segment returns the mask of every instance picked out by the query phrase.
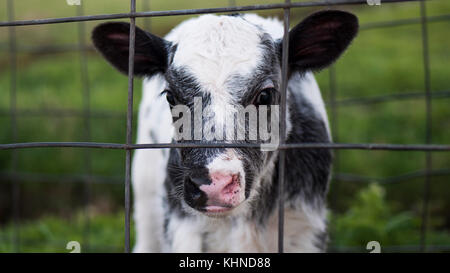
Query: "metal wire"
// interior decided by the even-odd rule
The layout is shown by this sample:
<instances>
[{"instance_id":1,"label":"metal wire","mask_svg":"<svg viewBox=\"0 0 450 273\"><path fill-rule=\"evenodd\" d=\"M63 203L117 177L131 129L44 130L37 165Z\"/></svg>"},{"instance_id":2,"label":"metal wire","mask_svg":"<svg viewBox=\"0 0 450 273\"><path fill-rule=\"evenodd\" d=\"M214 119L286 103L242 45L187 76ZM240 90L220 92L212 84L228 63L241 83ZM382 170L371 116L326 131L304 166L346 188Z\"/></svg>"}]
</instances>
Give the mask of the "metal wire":
<instances>
[{"instance_id":1,"label":"metal wire","mask_svg":"<svg viewBox=\"0 0 450 273\"><path fill-rule=\"evenodd\" d=\"M76 109L67 109L45 108L40 109L16 109L16 117L52 117L57 118L80 117L86 117L86 113L82 110ZM106 111L96 110L97 111L91 110L89 113L89 118L102 119L121 119L126 120L127 117L125 113L117 111L112 111L104 110ZM10 116L10 109L0 109L0 116Z\"/></svg>"},{"instance_id":2,"label":"metal wire","mask_svg":"<svg viewBox=\"0 0 450 273\"><path fill-rule=\"evenodd\" d=\"M337 182L353 182L368 183L389 184L393 184L401 182L408 181L419 178L422 178L426 176L432 177L433 176L446 176L450 175L450 168L444 168L442 169L437 169L429 171L424 170L407 173L395 176L385 177L384 178L364 176L360 175L341 173L337 173L333 176L333 180Z\"/></svg>"},{"instance_id":3,"label":"metal wire","mask_svg":"<svg viewBox=\"0 0 450 273\"><path fill-rule=\"evenodd\" d=\"M423 92L407 92L403 93L393 93L385 95L365 97L360 97L337 100L335 103L340 107L347 106L362 106L370 104L374 104L388 102L393 102L402 100L406 100L422 98L428 96ZM450 91L435 91L430 94L431 99L441 99L450 97Z\"/></svg>"},{"instance_id":4,"label":"metal wire","mask_svg":"<svg viewBox=\"0 0 450 273\"><path fill-rule=\"evenodd\" d=\"M134 66L135 44L135 31L136 27L135 22L135 18L130 18L129 51L128 76L128 97L127 118L126 137L126 141L127 145L132 144L132 132L133 110L133 102L134 80ZM131 194L131 156L132 150L127 147L126 150L126 157L125 190L125 252L128 253L130 252L130 234ZM131 13L134 13L136 10L136 0L131 0Z\"/></svg>"},{"instance_id":5,"label":"metal wire","mask_svg":"<svg viewBox=\"0 0 450 273\"><path fill-rule=\"evenodd\" d=\"M10 48L9 52L10 56L10 104L11 138L14 143L18 141L17 108L17 70L16 29L12 26L9 30L9 34ZM12 183L13 215L15 229L14 227L13 237L14 251L16 252L20 252L20 181L18 179ZM11 158L11 172L16 173L18 166L18 154L16 151L12 151ZM14 19L14 5L13 0L8 0L7 2L8 20L13 21Z\"/></svg>"},{"instance_id":6,"label":"metal wire","mask_svg":"<svg viewBox=\"0 0 450 273\"><path fill-rule=\"evenodd\" d=\"M404 92L400 93L393 93L385 95L339 99L335 99L335 106L343 107L364 106L370 104L374 104L406 100L419 99L427 96L422 92ZM86 113L82 110L76 109L68 109L64 108L60 109L56 108L44 108L40 109L16 109L16 117L35 117L33 118L42 117L63 118L72 117L86 117ZM89 119L122 119L126 120L126 113L109 110L90 110L89 115ZM450 98L450 91L435 91L431 93L432 99L443 99ZM10 109L0 109L0 116L10 116ZM328 100L324 103L331 108L332 103L331 100ZM138 114L134 111L133 115ZM333 119L333 115L331 115L331 119ZM330 124L334 124L332 120ZM336 138L333 139L337 141Z\"/></svg>"},{"instance_id":7,"label":"metal wire","mask_svg":"<svg viewBox=\"0 0 450 273\"><path fill-rule=\"evenodd\" d=\"M90 118L91 114L90 105L91 100L89 78L87 70L87 57L85 49L86 48L85 33L85 22L78 22L78 40L80 64L80 76L83 93L82 99L83 101L83 105L84 141L87 142L91 141L91 125ZM83 234L83 244L85 251L89 251L90 218L89 209L90 198L91 194L90 190L92 181L90 177L92 173L92 167L91 150L88 149L84 150L84 167L86 176L84 182L84 199L83 197L85 220L85 226ZM83 5L77 5L77 16L82 16L84 12Z\"/></svg>"},{"instance_id":8,"label":"metal wire","mask_svg":"<svg viewBox=\"0 0 450 273\"><path fill-rule=\"evenodd\" d=\"M109 176L91 175L87 176L86 174L57 174L35 173L15 172L17 173L7 172L0 172L0 182L13 182L17 180L24 181L21 183L57 183L64 184L77 183L81 183L85 184L88 180L89 182L95 184L106 184L123 185L124 176Z\"/></svg>"},{"instance_id":9,"label":"metal wire","mask_svg":"<svg viewBox=\"0 0 450 273\"><path fill-rule=\"evenodd\" d=\"M428 29L426 18L426 5L424 0L420 1L420 10L422 21L421 27L422 27L423 66L424 70L425 99L426 108L425 113L426 117L425 122L426 130L425 143L429 145L432 141L432 110L431 87L430 65L429 54ZM428 210L430 195L430 176L426 174L424 184L424 196L422 212L422 218L421 235L420 244L422 253L426 251L426 237L428 222ZM425 170L428 174L432 168L432 156L430 152L425 152Z\"/></svg>"},{"instance_id":10,"label":"metal wire","mask_svg":"<svg viewBox=\"0 0 450 273\"><path fill-rule=\"evenodd\" d=\"M329 69L329 79L328 77L330 93L329 94L329 104L331 112L331 118L330 116L331 125L331 129L333 138L333 142L339 142L339 137L338 114L337 90L336 73L336 68L333 64ZM336 173L340 171L340 162L339 151L335 150L333 154L333 173ZM333 187L333 193L330 197L332 204L336 204L339 193L339 188L340 188L339 184L335 184L330 187Z\"/></svg>"},{"instance_id":11,"label":"metal wire","mask_svg":"<svg viewBox=\"0 0 450 273\"><path fill-rule=\"evenodd\" d=\"M57 53L62 53L81 50L78 45L68 44L63 44L61 45L40 45L38 46L20 45L17 46L17 51L24 52L37 55ZM378 22L367 23L360 26L360 31L382 28L403 26L406 25L420 24L422 19L419 16L418 18L400 19ZM442 22L450 20L450 14L443 14L445 15L429 16L426 17L427 23L431 23ZM144 20L144 26L147 30L151 30L151 25L150 20ZM95 52L94 47L86 44L83 50ZM143 10L150 10L150 4L144 4L151 1L148 0L143 0L144 6ZM0 43L0 49L7 48L9 45ZM230 4L231 7L235 5Z\"/></svg>"},{"instance_id":12,"label":"metal wire","mask_svg":"<svg viewBox=\"0 0 450 273\"><path fill-rule=\"evenodd\" d=\"M443 168L441 169L434 169L428 173L424 170L401 174L399 175L384 177L375 177L345 173L335 173L333 176L333 181L345 183L349 182L360 183L368 183L393 184L403 182L415 179L422 178L426 175L433 176L450 176L450 168ZM0 172L0 182L13 182L16 180L24 181L21 183L59 183L63 184L74 183L86 183L87 177L85 174L57 174L35 173L28 173L22 172L18 173L6 172ZM93 184L122 184L124 180L124 176L110 176L90 175L89 178Z\"/></svg>"},{"instance_id":13,"label":"metal wire","mask_svg":"<svg viewBox=\"0 0 450 273\"><path fill-rule=\"evenodd\" d=\"M63 23L85 21L90 21L114 19L134 18L145 17L175 16L182 15L193 15L215 13L238 12L262 10L293 8L317 7L343 5L350 5L367 4L367 0L325 0L321 1L300 2L288 3L280 3L260 5L243 6L223 7L217 8L195 9L176 10L158 11L135 12L112 14L91 15L60 18L39 19L27 20L4 22L0 22L0 27L15 26L38 25ZM412 2L420 1L422 0L383 0L383 3Z\"/></svg>"},{"instance_id":14,"label":"metal wire","mask_svg":"<svg viewBox=\"0 0 450 273\"><path fill-rule=\"evenodd\" d=\"M364 150L407 151L425 152L425 169L419 172L381 179L338 173L334 176L336 181L352 181L392 183L418 177L424 177L424 200L423 205L420 250L426 251L426 238L430 192L430 177L436 175L449 175L449 169L432 170L431 152L450 152L450 145L432 145L432 98L449 97L450 91L431 92L427 23L450 20L450 15L444 15L427 17L425 0L384 0L383 3L406 2L420 1L421 17L417 18L370 23L360 27L364 30L421 23L422 33L425 91L384 95L375 97L337 100L336 69L332 67L329 74L330 94L329 104L332 112L332 125L335 141L339 143L338 107L352 105L361 105L396 100L426 97L426 131L425 144L378 144L364 143L360 144L330 143L285 143L285 132L288 44L290 8L366 4L366 0L336 0L292 3L288 0L283 3L246 6L236 6L235 1L229 1L229 7L198 9L158 11L150 11L149 0L144 0L144 12L136 12L136 0L130 0L130 12L115 14L84 15L80 6L76 17L70 17L14 21L13 0L8 0L8 22L0 22L0 27L9 27L10 41L11 84L10 89L11 97L9 113L11 118L12 138L13 143L0 145L0 150L12 150L13 157L11 173L4 175L13 181L14 218L18 228L15 237L16 250L19 251L18 190L20 180L30 179L26 175L17 173L17 150L35 148L77 148L118 149L125 150L125 252L130 252L131 178L131 160L132 150L139 149L195 148L261 148L259 143L177 143L147 144L132 144L133 104L134 85L133 80L136 18L149 17L145 21L148 29L150 17L216 13L237 12L256 10L284 9L284 28L282 66L282 88L279 157L279 186L278 252L283 252L284 213L284 193L285 149L335 149L335 172L339 170L338 150ZM67 46L67 51L80 50L80 67L81 79L84 92L83 110L52 109L40 110L18 110L16 104L16 78L17 48L14 26L21 26L66 23L69 22L79 22L79 39L77 47ZM93 48L86 46L84 22L89 21L122 18L130 18L130 28L128 91L128 98L126 120L126 144L91 142L90 129L90 117L118 117L123 119L124 115L116 112L93 112L90 108L90 92L87 65L86 51ZM68 116L82 116L86 130L83 142L41 142L17 143L17 116L40 112L45 116L57 112L64 113ZM85 174L73 180L86 182L85 205L89 204L89 183L101 183L102 178L92 176L90 152L86 151ZM50 52L65 51L56 47L49 49ZM8 113L0 110L0 114ZM89 223L86 228L89 232Z\"/></svg>"},{"instance_id":15,"label":"metal wire","mask_svg":"<svg viewBox=\"0 0 450 273\"><path fill-rule=\"evenodd\" d=\"M280 145L284 145L286 138L286 108L288 73L289 40L290 18L290 8L284 8L284 31L282 47L282 57L281 68L282 70L281 75L282 79L281 86L281 99L280 103L281 107L280 112ZM284 253L284 193L285 171L285 150L279 150L278 161L278 194L279 198L278 209L278 253ZM288 7L290 0L286 0L285 3Z\"/></svg>"},{"instance_id":16,"label":"metal wire","mask_svg":"<svg viewBox=\"0 0 450 273\"><path fill-rule=\"evenodd\" d=\"M369 23L361 26L360 30L368 30L382 28L395 27L407 25L418 24L422 24L423 20L422 16L417 18L403 19L390 21L378 22ZM427 23L429 23L446 21L450 20L450 14L445 14L443 15L431 16L425 17L426 24Z\"/></svg>"},{"instance_id":17,"label":"metal wire","mask_svg":"<svg viewBox=\"0 0 450 273\"><path fill-rule=\"evenodd\" d=\"M120 149L124 150L143 149L185 148L248 148L261 149L261 144L255 143L222 143L218 142L204 143L199 142L185 143L167 143L145 144L128 144L108 143L86 142L30 142L24 143L0 144L0 150L39 148L86 148L109 149ZM422 144L388 144L366 143L359 144L351 143L348 144L344 143L285 143L278 146L279 150L292 149L322 149L345 150L364 150L409 151L422 151L445 152L450 151L450 145Z\"/></svg>"}]
</instances>

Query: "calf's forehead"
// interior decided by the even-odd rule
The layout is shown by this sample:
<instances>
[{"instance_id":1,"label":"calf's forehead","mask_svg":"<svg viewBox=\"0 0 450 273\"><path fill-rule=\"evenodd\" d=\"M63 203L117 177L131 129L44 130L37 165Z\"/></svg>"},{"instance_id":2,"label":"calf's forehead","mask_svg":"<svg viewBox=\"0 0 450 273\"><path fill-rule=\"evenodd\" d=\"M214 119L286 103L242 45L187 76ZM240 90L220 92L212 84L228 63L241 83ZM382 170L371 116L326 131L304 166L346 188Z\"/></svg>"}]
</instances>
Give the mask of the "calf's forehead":
<instances>
[{"instance_id":1,"label":"calf's forehead","mask_svg":"<svg viewBox=\"0 0 450 273\"><path fill-rule=\"evenodd\" d=\"M258 27L239 17L221 16L203 16L184 27L174 41L176 45L176 50L173 57L172 64L173 68L182 68L188 71L198 82L205 91L213 93L222 93L226 92L226 81L234 75L251 76L263 59L264 49L262 45L262 39L264 32Z\"/></svg>"}]
</instances>

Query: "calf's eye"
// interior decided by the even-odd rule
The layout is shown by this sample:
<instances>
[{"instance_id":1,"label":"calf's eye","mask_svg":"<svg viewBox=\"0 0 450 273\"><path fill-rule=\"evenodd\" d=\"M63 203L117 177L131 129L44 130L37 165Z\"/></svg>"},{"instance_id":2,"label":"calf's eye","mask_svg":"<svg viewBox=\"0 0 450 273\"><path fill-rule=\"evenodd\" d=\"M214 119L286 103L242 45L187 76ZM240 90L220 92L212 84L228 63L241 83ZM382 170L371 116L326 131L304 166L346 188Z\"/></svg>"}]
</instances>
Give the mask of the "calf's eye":
<instances>
[{"instance_id":1,"label":"calf's eye","mask_svg":"<svg viewBox=\"0 0 450 273\"><path fill-rule=\"evenodd\" d=\"M164 92L166 95L167 102L172 106L174 106L176 104L176 100L173 94L169 90L165 90Z\"/></svg>"},{"instance_id":2,"label":"calf's eye","mask_svg":"<svg viewBox=\"0 0 450 273\"><path fill-rule=\"evenodd\" d=\"M268 88L261 90L254 100L254 103L256 106L261 105L270 105L272 101L272 96L275 91L275 89L273 88Z\"/></svg>"}]
</instances>

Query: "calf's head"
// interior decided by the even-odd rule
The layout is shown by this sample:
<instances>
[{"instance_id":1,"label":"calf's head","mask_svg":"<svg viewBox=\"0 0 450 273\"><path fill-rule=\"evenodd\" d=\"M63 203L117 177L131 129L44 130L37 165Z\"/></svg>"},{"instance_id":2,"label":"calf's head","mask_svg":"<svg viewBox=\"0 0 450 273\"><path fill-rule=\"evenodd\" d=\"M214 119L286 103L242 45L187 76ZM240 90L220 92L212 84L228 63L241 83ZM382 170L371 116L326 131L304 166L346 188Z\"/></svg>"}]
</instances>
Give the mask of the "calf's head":
<instances>
[{"instance_id":1,"label":"calf's head","mask_svg":"<svg viewBox=\"0 0 450 273\"><path fill-rule=\"evenodd\" d=\"M205 15L186 22L169 34L167 40L136 28L136 38L134 64L134 75L150 77L159 74L165 83L161 90L153 90L165 96L172 111L176 142L237 142L244 143L272 141L278 134L278 105L280 101L282 39L240 16L221 16ZM177 167L169 168L173 178L174 188L180 191L185 204L208 215L226 215L250 197L257 195L261 177L268 174L277 152L245 148L182 148L171 151ZM289 73L319 70L326 67L338 58L351 42L358 30L357 18L350 13L339 11L322 11L309 16L289 32ZM93 32L93 42L96 47L110 63L123 73L128 73L129 37L129 24L116 22L98 25Z\"/></svg>"}]
</instances>

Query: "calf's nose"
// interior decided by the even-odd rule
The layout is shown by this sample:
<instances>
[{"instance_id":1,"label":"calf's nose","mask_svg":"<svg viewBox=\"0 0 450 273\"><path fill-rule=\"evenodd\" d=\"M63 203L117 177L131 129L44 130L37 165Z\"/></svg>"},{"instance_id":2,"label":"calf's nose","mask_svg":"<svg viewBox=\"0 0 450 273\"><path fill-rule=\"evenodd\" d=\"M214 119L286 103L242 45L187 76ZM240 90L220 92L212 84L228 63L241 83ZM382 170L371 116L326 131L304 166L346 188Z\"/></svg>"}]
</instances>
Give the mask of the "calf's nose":
<instances>
[{"instance_id":1,"label":"calf's nose","mask_svg":"<svg viewBox=\"0 0 450 273\"><path fill-rule=\"evenodd\" d=\"M240 184L240 175L237 173L228 173L219 171L221 172L214 172L210 174L211 183L205 184L200 185L200 190L205 193L208 199L207 202L207 209L209 205L211 208L216 207L233 207L239 204L240 200L240 193L241 189Z\"/></svg>"}]
</instances>

